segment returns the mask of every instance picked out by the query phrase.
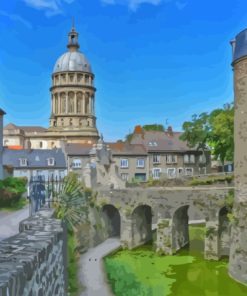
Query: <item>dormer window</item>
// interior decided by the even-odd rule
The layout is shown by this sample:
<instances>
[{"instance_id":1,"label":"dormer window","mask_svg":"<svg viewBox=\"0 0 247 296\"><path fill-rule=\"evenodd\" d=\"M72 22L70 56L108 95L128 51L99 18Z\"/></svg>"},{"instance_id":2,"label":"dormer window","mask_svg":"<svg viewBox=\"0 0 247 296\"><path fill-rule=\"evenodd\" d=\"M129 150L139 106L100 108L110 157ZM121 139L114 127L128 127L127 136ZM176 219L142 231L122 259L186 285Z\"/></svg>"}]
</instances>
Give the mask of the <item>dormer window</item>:
<instances>
[{"instance_id":1,"label":"dormer window","mask_svg":"<svg viewBox=\"0 0 247 296\"><path fill-rule=\"evenodd\" d=\"M55 164L55 159L53 158L49 158L47 159L48 161L48 166L54 166Z\"/></svg>"},{"instance_id":2,"label":"dormer window","mask_svg":"<svg viewBox=\"0 0 247 296\"><path fill-rule=\"evenodd\" d=\"M20 160L19 158L20 164L20 166L25 167L23 166L27 166L27 159L25 158L21 158Z\"/></svg>"}]
</instances>

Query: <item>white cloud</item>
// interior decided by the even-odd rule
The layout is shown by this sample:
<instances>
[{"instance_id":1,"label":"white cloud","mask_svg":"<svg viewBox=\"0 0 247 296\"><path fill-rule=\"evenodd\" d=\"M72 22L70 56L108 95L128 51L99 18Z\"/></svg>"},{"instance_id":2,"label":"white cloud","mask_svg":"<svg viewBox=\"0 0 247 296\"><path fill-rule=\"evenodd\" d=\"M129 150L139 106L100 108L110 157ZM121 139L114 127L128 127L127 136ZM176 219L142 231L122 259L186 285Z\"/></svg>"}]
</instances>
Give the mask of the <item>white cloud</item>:
<instances>
[{"instance_id":1,"label":"white cloud","mask_svg":"<svg viewBox=\"0 0 247 296\"><path fill-rule=\"evenodd\" d=\"M165 3L174 2L174 0L101 0L102 3L106 5L112 5L117 4L124 5L128 6L129 9L133 11L136 11L140 5L144 4L148 4L157 6L161 4L161 3ZM187 4L188 3L177 1L176 0L175 4L178 9L183 9Z\"/></svg>"},{"instance_id":2,"label":"white cloud","mask_svg":"<svg viewBox=\"0 0 247 296\"><path fill-rule=\"evenodd\" d=\"M27 5L36 9L40 10L44 10L47 16L50 16L63 13L63 3L70 4L75 1L73 0L23 0Z\"/></svg>"},{"instance_id":3,"label":"white cloud","mask_svg":"<svg viewBox=\"0 0 247 296\"><path fill-rule=\"evenodd\" d=\"M0 10L0 16L3 16L8 18L12 21L16 21L21 23L27 27L27 28L31 29L32 27L31 23L26 20L20 16L21 15L7 13L6 11Z\"/></svg>"}]
</instances>

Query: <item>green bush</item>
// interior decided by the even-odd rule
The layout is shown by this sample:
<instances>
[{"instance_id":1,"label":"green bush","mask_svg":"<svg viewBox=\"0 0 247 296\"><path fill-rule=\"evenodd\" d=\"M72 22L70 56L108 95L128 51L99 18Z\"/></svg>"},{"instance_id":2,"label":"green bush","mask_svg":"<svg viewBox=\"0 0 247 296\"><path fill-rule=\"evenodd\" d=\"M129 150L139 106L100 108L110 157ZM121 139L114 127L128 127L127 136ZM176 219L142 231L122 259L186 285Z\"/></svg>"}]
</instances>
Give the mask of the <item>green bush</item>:
<instances>
[{"instance_id":1,"label":"green bush","mask_svg":"<svg viewBox=\"0 0 247 296\"><path fill-rule=\"evenodd\" d=\"M27 181L26 178L21 178L9 177L3 180L0 180L0 207L10 207L18 203L23 193L26 192L26 185Z\"/></svg>"}]
</instances>

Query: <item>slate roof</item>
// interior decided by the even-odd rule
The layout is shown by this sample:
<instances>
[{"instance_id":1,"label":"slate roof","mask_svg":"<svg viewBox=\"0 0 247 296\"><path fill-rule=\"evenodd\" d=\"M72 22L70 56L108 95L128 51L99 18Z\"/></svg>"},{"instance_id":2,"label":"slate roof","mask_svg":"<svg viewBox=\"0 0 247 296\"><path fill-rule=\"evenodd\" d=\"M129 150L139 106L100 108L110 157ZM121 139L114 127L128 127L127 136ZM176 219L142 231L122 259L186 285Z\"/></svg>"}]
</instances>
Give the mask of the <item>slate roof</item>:
<instances>
[{"instance_id":1,"label":"slate roof","mask_svg":"<svg viewBox=\"0 0 247 296\"><path fill-rule=\"evenodd\" d=\"M30 132L34 133L35 132L43 132L47 130L46 128L39 126L18 126L12 123L7 124L4 128L6 130L12 130L19 129L23 131L28 133Z\"/></svg>"},{"instance_id":2,"label":"slate roof","mask_svg":"<svg viewBox=\"0 0 247 296\"><path fill-rule=\"evenodd\" d=\"M66 143L64 149L65 147L65 150L66 154L71 155L88 155L89 157L89 153L93 146L93 144L75 143Z\"/></svg>"},{"instance_id":3,"label":"slate roof","mask_svg":"<svg viewBox=\"0 0 247 296\"><path fill-rule=\"evenodd\" d=\"M63 149L33 149L13 150L4 148L3 155L3 165L6 166L11 166L15 168L23 168L21 169L30 168L48 168L52 169L61 168L66 168L66 161L65 156L62 150ZM54 158L55 160L55 165L53 166L48 166L47 158ZM20 166L20 161L18 161L22 158L26 158L27 160L27 165L26 167L22 166Z\"/></svg>"},{"instance_id":4,"label":"slate roof","mask_svg":"<svg viewBox=\"0 0 247 296\"><path fill-rule=\"evenodd\" d=\"M174 132L170 133L159 131L143 131L143 133L134 133L130 142L132 144L140 144L144 145L147 151L150 152L178 152L195 151L196 149L192 149L183 141L179 139L179 138L182 133L180 132Z\"/></svg>"}]
</instances>

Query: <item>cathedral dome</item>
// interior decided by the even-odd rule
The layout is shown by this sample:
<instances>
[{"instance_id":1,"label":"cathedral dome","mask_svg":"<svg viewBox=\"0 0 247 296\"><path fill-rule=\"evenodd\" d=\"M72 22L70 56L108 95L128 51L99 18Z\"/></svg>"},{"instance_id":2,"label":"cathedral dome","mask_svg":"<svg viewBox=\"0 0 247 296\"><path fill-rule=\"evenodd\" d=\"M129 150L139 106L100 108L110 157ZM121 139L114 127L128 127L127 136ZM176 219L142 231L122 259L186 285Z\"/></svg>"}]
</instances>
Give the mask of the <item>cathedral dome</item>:
<instances>
[{"instance_id":1,"label":"cathedral dome","mask_svg":"<svg viewBox=\"0 0 247 296\"><path fill-rule=\"evenodd\" d=\"M70 52L70 51L65 53L61 56L57 60L53 70L53 73L55 73L67 71L77 71L93 73L90 65L85 56L81 52L77 51L74 51Z\"/></svg>"}]
</instances>

